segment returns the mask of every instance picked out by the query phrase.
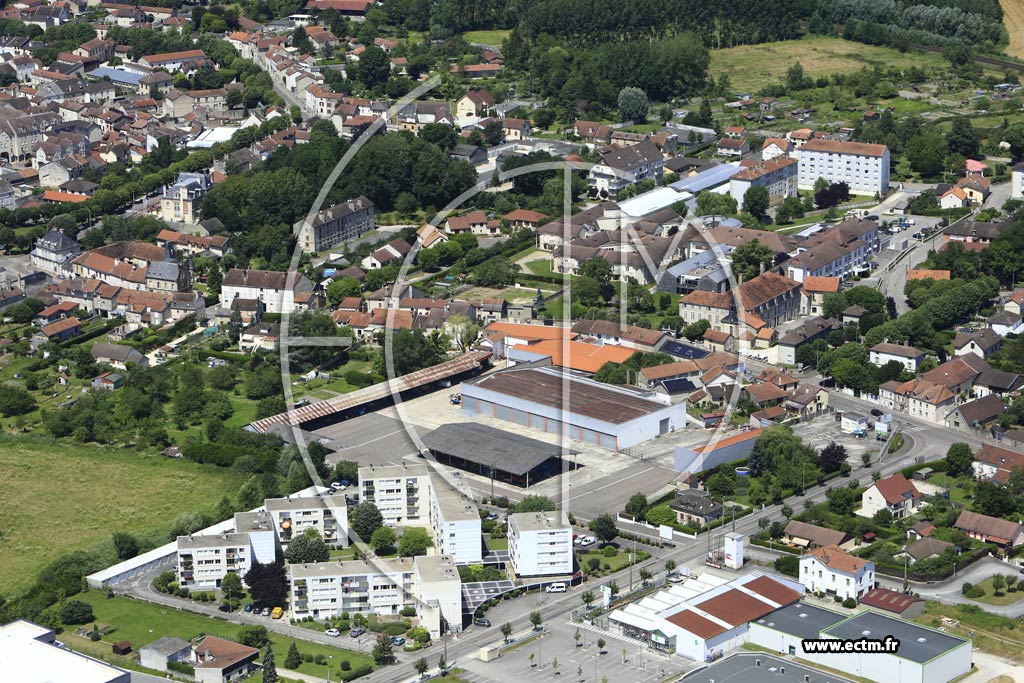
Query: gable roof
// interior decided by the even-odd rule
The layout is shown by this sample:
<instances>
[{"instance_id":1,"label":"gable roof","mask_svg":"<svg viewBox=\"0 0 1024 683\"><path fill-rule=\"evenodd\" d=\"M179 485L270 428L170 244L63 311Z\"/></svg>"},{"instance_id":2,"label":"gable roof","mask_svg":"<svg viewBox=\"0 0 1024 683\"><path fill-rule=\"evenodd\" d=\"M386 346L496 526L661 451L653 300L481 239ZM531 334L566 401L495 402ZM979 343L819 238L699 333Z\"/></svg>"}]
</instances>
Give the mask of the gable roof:
<instances>
[{"instance_id":1,"label":"gable roof","mask_svg":"<svg viewBox=\"0 0 1024 683\"><path fill-rule=\"evenodd\" d=\"M774 298L800 287L800 283L787 277L778 274L772 271L768 271L744 283L737 288L737 297L742 307L746 310L752 310Z\"/></svg>"},{"instance_id":2,"label":"gable roof","mask_svg":"<svg viewBox=\"0 0 1024 683\"><path fill-rule=\"evenodd\" d=\"M868 562L864 560L853 556L844 551L836 545L829 545L814 549L808 553L803 557L814 557L822 563L834 570L849 574L857 574Z\"/></svg>"},{"instance_id":3,"label":"gable roof","mask_svg":"<svg viewBox=\"0 0 1024 683\"><path fill-rule=\"evenodd\" d=\"M925 559L934 555L941 555L949 548L953 547L952 543L942 541L932 537L927 536L907 545L905 549L906 553L916 560L920 560Z\"/></svg>"},{"instance_id":4,"label":"gable roof","mask_svg":"<svg viewBox=\"0 0 1024 683\"><path fill-rule=\"evenodd\" d=\"M963 417L971 425L977 424L982 425L1000 416L1007 408L998 394L988 394L982 398L960 405L957 409Z\"/></svg>"},{"instance_id":5,"label":"gable roof","mask_svg":"<svg viewBox=\"0 0 1024 683\"><path fill-rule=\"evenodd\" d=\"M924 352L914 347L902 344L894 344L886 342L882 342L874 346L869 350L882 354L892 355L900 357L911 358L916 358L924 355Z\"/></svg>"},{"instance_id":6,"label":"gable roof","mask_svg":"<svg viewBox=\"0 0 1024 683\"><path fill-rule=\"evenodd\" d=\"M921 494L914 485L914 484L907 480L902 473L898 473L886 478L881 479L873 484L888 504L895 505L899 504L908 499L913 500L919 498Z\"/></svg>"},{"instance_id":7,"label":"gable roof","mask_svg":"<svg viewBox=\"0 0 1024 683\"><path fill-rule=\"evenodd\" d=\"M820 546L838 546L850 536L844 532L822 527L796 520L790 520L783 531L788 536L807 540L811 545Z\"/></svg>"},{"instance_id":8,"label":"gable roof","mask_svg":"<svg viewBox=\"0 0 1024 683\"><path fill-rule=\"evenodd\" d=\"M836 277L814 276L805 276L803 283L803 291L808 292L814 292L835 293L839 291L840 283L840 278Z\"/></svg>"},{"instance_id":9,"label":"gable roof","mask_svg":"<svg viewBox=\"0 0 1024 683\"><path fill-rule=\"evenodd\" d=\"M959 515L954 527L963 531L972 532L1003 543L1011 543L1020 533L1022 524L978 513L965 510Z\"/></svg>"}]
</instances>

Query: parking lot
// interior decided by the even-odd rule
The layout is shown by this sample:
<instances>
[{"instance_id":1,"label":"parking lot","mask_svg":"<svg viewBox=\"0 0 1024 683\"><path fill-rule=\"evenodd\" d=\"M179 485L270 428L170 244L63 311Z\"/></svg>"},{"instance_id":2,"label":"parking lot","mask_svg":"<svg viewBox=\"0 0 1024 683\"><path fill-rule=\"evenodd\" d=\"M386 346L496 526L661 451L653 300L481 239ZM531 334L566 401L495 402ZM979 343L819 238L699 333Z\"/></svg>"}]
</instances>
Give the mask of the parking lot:
<instances>
[{"instance_id":1,"label":"parking lot","mask_svg":"<svg viewBox=\"0 0 1024 683\"><path fill-rule=\"evenodd\" d=\"M884 442L876 441L874 433L869 433L864 437L859 438L853 435L842 431L840 427L840 422L835 419L836 414L829 414L794 425L793 430L806 444L816 449L820 449L833 441L845 447L847 451L847 462L855 469L862 466L862 454L866 452L870 453L873 460L877 459L878 453Z\"/></svg>"},{"instance_id":2,"label":"parking lot","mask_svg":"<svg viewBox=\"0 0 1024 683\"><path fill-rule=\"evenodd\" d=\"M566 622L549 625L549 632L543 637L505 654L495 661L486 664L478 661L460 663L473 677L463 676L474 683L487 683L491 680L512 681L519 683L549 681L555 676L579 683L600 683L604 678L610 683L621 681L635 681L639 683L653 683L694 668L696 664L672 655L656 653L644 648L636 641L580 627L578 644L574 637L577 629L576 624ZM604 648L600 653L597 646L597 638L606 640Z\"/></svg>"}]
</instances>

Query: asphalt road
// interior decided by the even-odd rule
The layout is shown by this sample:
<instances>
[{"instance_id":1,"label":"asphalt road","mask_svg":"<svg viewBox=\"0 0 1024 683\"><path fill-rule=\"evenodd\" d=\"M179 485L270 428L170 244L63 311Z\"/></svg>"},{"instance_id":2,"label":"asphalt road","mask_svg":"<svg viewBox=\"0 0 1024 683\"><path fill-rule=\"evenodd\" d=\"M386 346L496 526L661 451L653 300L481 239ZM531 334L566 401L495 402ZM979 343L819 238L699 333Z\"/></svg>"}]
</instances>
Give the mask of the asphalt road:
<instances>
[{"instance_id":1,"label":"asphalt road","mask_svg":"<svg viewBox=\"0 0 1024 683\"><path fill-rule=\"evenodd\" d=\"M914 585L912 590L923 598L935 600L947 604L978 604L987 612L1013 618L1024 617L1024 600L1010 605L990 605L978 603L963 597L961 587L965 581L973 584L977 584L996 574L1013 575L1017 576L1021 570L1019 566L1005 562L992 556L978 561L954 577L942 582L925 585ZM876 574L879 585L896 590L902 590L902 580L882 575Z\"/></svg>"}]
</instances>

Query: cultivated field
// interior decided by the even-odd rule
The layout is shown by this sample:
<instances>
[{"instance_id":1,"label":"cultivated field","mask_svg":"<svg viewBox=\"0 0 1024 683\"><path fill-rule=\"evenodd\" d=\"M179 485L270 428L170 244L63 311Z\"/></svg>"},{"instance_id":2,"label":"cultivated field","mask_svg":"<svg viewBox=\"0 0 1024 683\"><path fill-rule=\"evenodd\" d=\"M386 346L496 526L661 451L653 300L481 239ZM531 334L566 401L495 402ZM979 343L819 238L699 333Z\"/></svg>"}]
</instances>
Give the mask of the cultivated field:
<instances>
[{"instance_id":1,"label":"cultivated field","mask_svg":"<svg viewBox=\"0 0 1024 683\"><path fill-rule=\"evenodd\" d=\"M63 552L89 548L110 539L112 532L120 530L138 534L168 530L178 514L215 505L225 495L233 495L246 476L224 469L156 456L144 457L128 451L2 436L0 440L0 465L5 487L4 502L0 509L0 593L10 594L30 585L36 572Z\"/></svg>"},{"instance_id":2,"label":"cultivated field","mask_svg":"<svg viewBox=\"0 0 1024 683\"><path fill-rule=\"evenodd\" d=\"M798 40L743 46L711 51L710 74L716 77L723 73L727 74L734 90L755 90L784 79L787 70L794 62L800 62L806 74L812 76L851 72L877 63L890 67L908 68L914 66L925 68L945 65L941 55L915 51L900 52L894 49L868 45L836 38L817 36L808 36ZM1024 8L1020 8L1021 16L1024 17Z\"/></svg>"},{"instance_id":3,"label":"cultivated field","mask_svg":"<svg viewBox=\"0 0 1024 683\"><path fill-rule=\"evenodd\" d=\"M999 0L1005 16L1003 22L1007 29L1009 36L1009 44L1005 52L1013 57L1024 58L1024 4L1018 0Z\"/></svg>"}]
</instances>

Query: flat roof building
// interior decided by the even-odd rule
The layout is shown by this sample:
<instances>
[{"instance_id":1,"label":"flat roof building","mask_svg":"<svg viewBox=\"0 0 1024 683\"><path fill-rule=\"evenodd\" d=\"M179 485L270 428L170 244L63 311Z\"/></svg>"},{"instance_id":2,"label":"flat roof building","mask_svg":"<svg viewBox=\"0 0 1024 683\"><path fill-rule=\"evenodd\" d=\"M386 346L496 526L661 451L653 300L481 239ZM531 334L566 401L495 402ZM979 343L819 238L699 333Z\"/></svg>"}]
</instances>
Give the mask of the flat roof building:
<instances>
[{"instance_id":1,"label":"flat roof building","mask_svg":"<svg viewBox=\"0 0 1024 683\"><path fill-rule=\"evenodd\" d=\"M672 405L668 396L598 382L549 368L510 368L461 383L462 410L469 414L478 414L490 416L616 451L634 446L682 427L686 422L685 405Z\"/></svg>"},{"instance_id":2,"label":"flat roof building","mask_svg":"<svg viewBox=\"0 0 1024 683\"><path fill-rule=\"evenodd\" d=\"M0 671L4 680L20 683L49 683L56 682L93 683L130 683L131 677L129 672L57 645L55 632L27 621L19 620L0 627Z\"/></svg>"},{"instance_id":3,"label":"flat roof building","mask_svg":"<svg viewBox=\"0 0 1024 683\"><path fill-rule=\"evenodd\" d=\"M572 540L572 529L565 511L552 511L550 512L535 512L515 513L508 516L508 545L510 560L517 576L564 576L572 574L574 558Z\"/></svg>"},{"instance_id":4,"label":"flat roof building","mask_svg":"<svg viewBox=\"0 0 1024 683\"><path fill-rule=\"evenodd\" d=\"M727 681L742 681L742 683L851 683L848 679L763 653L752 653L740 652L689 673L680 680L684 683L713 683Z\"/></svg>"}]
</instances>

